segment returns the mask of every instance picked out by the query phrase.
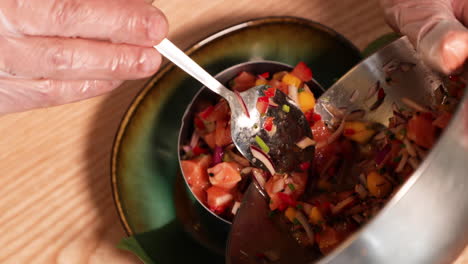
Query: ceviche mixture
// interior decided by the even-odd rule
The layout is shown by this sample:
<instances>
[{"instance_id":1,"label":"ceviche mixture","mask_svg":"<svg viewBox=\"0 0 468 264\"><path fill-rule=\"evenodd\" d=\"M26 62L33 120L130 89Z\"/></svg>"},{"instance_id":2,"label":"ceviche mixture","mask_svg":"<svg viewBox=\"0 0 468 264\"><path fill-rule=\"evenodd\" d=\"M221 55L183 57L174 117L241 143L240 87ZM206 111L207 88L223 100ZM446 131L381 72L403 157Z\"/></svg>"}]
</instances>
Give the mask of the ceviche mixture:
<instances>
[{"instance_id":1,"label":"ceviche mixture","mask_svg":"<svg viewBox=\"0 0 468 264\"><path fill-rule=\"evenodd\" d=\"M268 192L271 215L280 214L289 222L292 235L300 245L327 254L361 226L374 217L400 186L417 168L448 123L464 91L465 83L456 76L448 77L436 92L437 103L432 107L420 105L409 99L403 98L404 108L394 105L388 128L365 120L366 112L376 110L385 99L386 95L379 83L369 89L367 96L371 106L366 110L358 110L348 113L343 109L329 108L334 117L333 122L324 122L318 114L314 113L315 97L305 83L312 79L312 70L301 61L291 72L264 73L257 75L246 72L241 73L229 83L229 87L240 92L257 85L266 85L264 96L259 98L257 108L263 116L263 129L270 132L275 130L275 120L267 115L272 103L269 99L279 90L287 94L303 111L310 125L314 137L298 143L302 148L315 144L315 153L312 161L303 163L294 171L287 173L273 173L253 167L234 147L230 133L230 111L227 102L222 99L195 115L194 122L194 133L182 150L182 170L194 195L214 213L229 220L236 214L246 188L252 180L256 180ZM391 69L387 69L389 77L394 70L410 70L413 65L409 63L394 63ZM268 154L268 146L260 138L257 148ZM391 86L391 77L386 80Z\"/></svg>"}]
</instances>

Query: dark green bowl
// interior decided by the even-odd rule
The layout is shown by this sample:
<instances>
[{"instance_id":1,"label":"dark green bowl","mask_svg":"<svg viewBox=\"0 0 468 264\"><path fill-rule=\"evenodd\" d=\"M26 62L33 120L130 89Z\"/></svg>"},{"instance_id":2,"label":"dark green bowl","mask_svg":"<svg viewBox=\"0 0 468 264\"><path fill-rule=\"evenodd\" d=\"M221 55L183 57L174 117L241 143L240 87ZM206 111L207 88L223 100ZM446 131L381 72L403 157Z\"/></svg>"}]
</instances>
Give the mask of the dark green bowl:
<instances>
[{"instance_id":1,"label":"dark green bowl","mask_svg":"<svg viewBox=\"0 0 468 264\"><path fill-rule=\"evenodd\" d=\"M191 211L196 200L190 198L185 188L185 183L179 174L177 139L183 113L193 97L202 85L177 68L169 64L150 80L131 105L122 121L115 140L112 155L112 184L115 203L123 225L128 235L145 234L137 237L140 245L155 263L181 263L187 261L194 262L223 263L224 258L196 242L186 231L196 231L202 228L192 216ZM246 22L228 28L212 35L194 45L187 52L193 59L214 75L229 67L242 62L265 59L294 65L301 60L312 67L315 79L326 88L361 60L360 52L348 41L332 30L320 24L304 19L288 17L270 17ZM195 233L199 241L210 239Z\"/></svg>"}]
</instances>

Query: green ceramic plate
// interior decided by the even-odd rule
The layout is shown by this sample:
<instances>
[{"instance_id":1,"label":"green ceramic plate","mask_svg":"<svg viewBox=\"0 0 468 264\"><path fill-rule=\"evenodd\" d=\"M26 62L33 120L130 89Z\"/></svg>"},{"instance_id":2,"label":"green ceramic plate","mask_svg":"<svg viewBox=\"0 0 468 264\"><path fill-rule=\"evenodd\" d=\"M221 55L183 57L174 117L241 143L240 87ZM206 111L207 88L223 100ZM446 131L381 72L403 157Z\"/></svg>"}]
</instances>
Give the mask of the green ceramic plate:
<instances>
[{"instance_id":1,"label":"green ceramic plate","mask_svg":"<svg viewBox=\"0 0 468 264\"><path fill-rule=\"evenodd\" d=\"M141 246L155 263L180 263L188 261L192 263L223 263L224 259L199 245L184 232L180 220L185 211L177 201L187 199L183 182L178 177L177 138L182 116L186 107L201 85L182 71L170 64L153 77L135 99L122 121L115 140L112 156L112 183L116 207L126 232L130 235L141 234L137 239ZM186 52L213 75L233 65L251 60L263 59L277 61L293 65L300 61L304 61L312 67L315 79L325 87L329 87L335 81L361 60L360 52L349 42L337 33L322 25L303 19L287 17L270 17L242 23L219 32L199 42Z\"/></svg>"}]
</instances>

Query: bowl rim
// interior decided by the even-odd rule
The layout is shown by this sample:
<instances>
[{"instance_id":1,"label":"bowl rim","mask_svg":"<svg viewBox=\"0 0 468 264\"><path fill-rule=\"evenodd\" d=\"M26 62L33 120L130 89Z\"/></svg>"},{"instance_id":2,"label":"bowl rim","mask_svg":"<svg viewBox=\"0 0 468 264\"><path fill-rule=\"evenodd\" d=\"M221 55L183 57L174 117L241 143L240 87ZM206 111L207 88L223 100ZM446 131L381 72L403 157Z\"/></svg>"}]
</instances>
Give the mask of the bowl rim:
<instances>
[{"instance_id":1,"label":"bowl rim","mask_svg":"<svg viewBox=\"0 0 468 264\"><path fill-rule=\"evenodd\" d=\"M127 108L127 109L119 124L112 146L110 163L111 169L110 177L111 183L112 195L119 219L124 229L125 233L129 236L136 235L130 226L124 211L119 190L117 173L118 173L117 165L119 161L119 156L122 140L126 134L128 126L132 119L140 104L158 81L176 66L171 63L166 62L157 73L146 82ZM301 25L305 25L328 34L354 52L357 56L362 57L361 52L352 42L333 29L320 23L303 17L287 16L268 16L264 17L249 19L224 28L200 39L183 51L189 56L203 47L208 44L227 35L238 32L250 27L272 24L283 23L291 23Z\"/></svg>"}]
</instances>

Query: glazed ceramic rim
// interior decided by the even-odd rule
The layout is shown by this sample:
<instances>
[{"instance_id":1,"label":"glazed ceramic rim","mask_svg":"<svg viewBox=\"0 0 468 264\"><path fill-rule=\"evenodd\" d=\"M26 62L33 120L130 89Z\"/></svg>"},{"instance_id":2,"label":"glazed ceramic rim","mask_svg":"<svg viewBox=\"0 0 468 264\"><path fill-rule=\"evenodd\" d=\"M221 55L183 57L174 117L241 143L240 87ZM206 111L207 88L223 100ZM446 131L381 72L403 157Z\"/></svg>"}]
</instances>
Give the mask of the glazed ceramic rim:
<instances>
[{"instance_id":1,"label":"glazed ceramic rim","mask_svg":"<svg viewBox=\"0 0 468 264\"><path fill-rule=\"evenodd\" d=\"M127 235L131 236L135 234L130 226L125 215L121 200L118 184L117 169L118 159L121 143L127 131L128 126L138 108L156 83L168 72L176 66L171 63L166 63L158 73L149 79L130 104L120 123L113 143L111 157L111 183L113 199L115 204L120 221ZM249 27L263 25L282 23L291 23L308 26L319 30L328 34L338 41L342 43L352 50L357 54L361 54L359 50L354 44L339 33L332 29L320 23L305 18L289 16L270 16L260 18L252 19L227 27L208 36L190 46L185 52L189 56L206 45L225 36L232 34Z\"/></svg>"}]
</instances>

